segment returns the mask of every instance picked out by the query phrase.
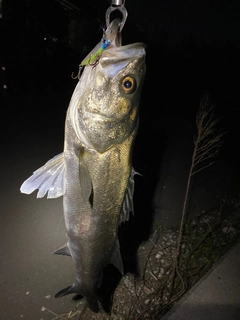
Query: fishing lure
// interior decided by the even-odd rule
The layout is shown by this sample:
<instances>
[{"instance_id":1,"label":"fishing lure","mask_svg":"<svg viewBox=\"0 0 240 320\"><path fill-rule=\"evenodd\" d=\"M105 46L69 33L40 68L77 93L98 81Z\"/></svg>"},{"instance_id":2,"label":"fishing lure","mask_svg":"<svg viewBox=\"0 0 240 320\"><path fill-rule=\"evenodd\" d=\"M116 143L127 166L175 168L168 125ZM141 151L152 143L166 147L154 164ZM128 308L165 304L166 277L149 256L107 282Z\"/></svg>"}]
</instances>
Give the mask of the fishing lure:
<instances>
[{"instance_id":1,"label":"fishing lure","mask_svg":"<svg viewBox=\"0 0 240 320\"><path fill-rule=\"evenodd\" d=\"M103 36L103 41L99 49L98 50L99 45L94 48L81 63L79 66L79 70L77 76L75 77L73 77L73 72L71 76L74 79L78 78L79 79L80 79L83 67L87 65L92 65L94 68L98 62L104 50L110 45L111 41L108 39L104 37ZM96 50L98 51L95 51Z\"/></svg>"},{"instance_id":2,"label":"fishing lure","mask_svg":"<svg viewBox=\"0 0 240 320\"><path fill-rule=\"evenodd\" d=\"M120 38L120 34L119 29L121 25L121 20L119 19L114 19L108 26L104 33L103 37L99 44L97 44L81 63L79 66L79 70L77 76L73 77L73 72L71 76L75 80L77 77L80 81L81 74L84 67L88 65L95 66L96 66L100 59L102 54L110 45L110 44L115 42L116 45L118 45L116 41L118 35Z\"/></svg>"},{"instance_id":3,"label":"fishing lure","mask_svg":"<svg viewBox=\"0 0 240 320\"><path fill-rule=\"evenodd\" d=\"M81 65L82 67L86 65L91 65L95 66L96 62L98 61L101 56L103 52L110 44L110 40L108 39L103 39L103 42L100 48L88 58L88 56L82 61Z\"/></svg>"}]
</instances>

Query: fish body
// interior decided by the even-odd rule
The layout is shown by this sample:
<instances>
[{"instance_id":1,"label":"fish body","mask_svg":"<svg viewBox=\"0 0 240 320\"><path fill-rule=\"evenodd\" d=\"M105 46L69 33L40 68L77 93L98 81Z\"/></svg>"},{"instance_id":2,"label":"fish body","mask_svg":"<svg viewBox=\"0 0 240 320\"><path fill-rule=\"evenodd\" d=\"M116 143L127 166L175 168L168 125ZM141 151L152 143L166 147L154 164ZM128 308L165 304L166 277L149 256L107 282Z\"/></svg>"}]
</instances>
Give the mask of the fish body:
<instances>
[{"instance_id":1,"label":"fish body","mask_svg":"<svg viewBox=\"0 0 240 320\"><path fill-rule=\"evenodd\" d=\"M128 220L130 212L133 211L134 171L132 164L132 152L138 126L138 109L145 72L145 47L143 43L138 43L122 46L113 41L102 53L96 66L86 65L72 96L66 116L64 149L63 153L53 158L26 180L21 187L21 192L28 194L39 188L38 197L43 197L47 192L49 199L63 195L63 205L65 222L67 233L67 245L54 252L71 256L75 264L76 270L76 279L73 285L60 291L55 297L63 296L69 293L75 293L85 297L91 310L95 313L99 311L97 290L99 286L103 268L110 263L114 264L122 274L123 269L117 233L119 224L124 221Z\"/></svg>"}]
</instances>

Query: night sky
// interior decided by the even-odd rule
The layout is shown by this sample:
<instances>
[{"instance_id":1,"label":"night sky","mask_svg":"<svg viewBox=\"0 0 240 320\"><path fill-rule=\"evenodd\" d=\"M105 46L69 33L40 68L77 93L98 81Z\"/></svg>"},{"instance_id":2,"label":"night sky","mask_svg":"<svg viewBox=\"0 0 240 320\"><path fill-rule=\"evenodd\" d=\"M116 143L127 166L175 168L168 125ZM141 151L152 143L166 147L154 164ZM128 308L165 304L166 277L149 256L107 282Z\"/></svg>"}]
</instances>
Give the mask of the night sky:
<instances>
[{"instance_id":1,"label":"night sky","mask_svg":"<svg viewBox=\"0 0 240 320\"><path fill-rule=\"evenodd\" d=\"M239 117L240 101L240 76L239 67L240 45L240 1L199 1L170 1L164 0L160 1L126 0L125 5L128 12L128 18L123 30L123 44L141 41L146 44L147 57L146 55L147 71L140 107L140 121L139 136L149 142L148 134L158 126L158 120L163 116L177 116L190 119L194 123L202 94L207 91L219 114L223 119L222 125L228 132L232 121L236 122ZM66 11L59 1L21 0L16 2L12 0L2 1L2 18L0 22L1 60L8 70L0 75L7 83L8 89L2 101L12 111L6 114L6 120L2 129L10 135L28 130L50 135L41 131L43 123L54 135L63 139L65 113L76 83L71 77L72 72L77 72L79 63L102 38L102 28L105 23L105 13L111 1L72 1L80 10ZM237 140L238 132L231 132L228 139ZM12 119L12 112L16 116Z\"/></svg>"},{"instance_id":2,"label":"night sky","mask_svg":"<svg viewBox=\"0 0 240 320\"><path fill-rule=\"evenodd\" d=\"M144 95L153 97L164 101L160 110L164 112L168 109L175 108L176 100L171 104L172 96L179 95L178 104L187 99L187 91L194 91L193 95L199 100L199 95L207 88L218 102L217 95L222 92L225 85L224 102L239 103L238 87L239 83L238 61L240 42L239 32L240 28L240 4L237 0L227 1L185 1L160 1L126 0L125 5L128 12L128 18L123 31L123 43L142 41L146 43L147 49L148 72L145 85L155 89L148 92L146 88ZM111 1L82 1L72 0L80 9L69 12L64 11L59 2L54 0L42 1L21 0L16 3L12 0L3 1L3 18L1 22L1 44L4 60L11 59L9 68L14 68L20 78L18 82L23 83L22 78L24 74L28 73L28 80L34 74L39 73L39 79L42 85L42 80L51 82L51 77L54 72L60 72L62 76L61 82L71 82L68 77L69 72L75 71L79 63L83 58L101 38L102 34L101 26L105 25L105 13ZM75 43L69 38L68 27L72 18L75 23ZM158 81L153 84L151 79L156 76ZM67 44L71 41L70 49ZM61 62L61 70L58 66ZM13 85L13 91L17 87ZM41 75L45 79L40 79Z\"/></svg>"},{"instance_id":3,"label":"night sky","mask_svg":"<svg viewBox=\"0 0 240 320\"><path fill-rule=\"evenodd\" d=\"M169 44L176 45L183 41L187 41L189 37L193 37L197 45L207 44L208 45L218 44L223 46L233 42L239 45L239 30L240 24L239 19L240 9L240 5L238 1L200 1L189 1L185 0L179 1L165 1L155 1L149 2L142 12L147 13L146 15L144 14L142 18L146 26L148 25L152 32L155 30L160 31L165 30L169 40Z\"/></svg>"}]
</instances>

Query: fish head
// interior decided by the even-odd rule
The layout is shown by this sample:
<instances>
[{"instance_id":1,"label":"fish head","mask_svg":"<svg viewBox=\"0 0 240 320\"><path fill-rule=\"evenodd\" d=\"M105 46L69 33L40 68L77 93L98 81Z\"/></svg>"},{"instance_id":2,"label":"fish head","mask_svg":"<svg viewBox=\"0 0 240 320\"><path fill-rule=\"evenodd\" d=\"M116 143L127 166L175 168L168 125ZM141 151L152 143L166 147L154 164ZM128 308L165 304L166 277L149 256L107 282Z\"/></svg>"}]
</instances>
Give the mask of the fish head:
<instances>
[{"instance_id":1,"label":"fish head","mask_svg":"<svg viewBox=\"0 0 240 320\"><path fill-rule=\"evenodd\" d=\"M114 145L119 144L127 139L137 127L138 121L138 110L145 73L145 46L142 42L119 47L113 46L104 51L96 66L87 66L86 70L87 76L87 84L78 105L78 108L81 120L78 124L83 127L79 129L85 134L86 139L98 152L102 153L110 148Z\"/></svg>"}]
</instances>

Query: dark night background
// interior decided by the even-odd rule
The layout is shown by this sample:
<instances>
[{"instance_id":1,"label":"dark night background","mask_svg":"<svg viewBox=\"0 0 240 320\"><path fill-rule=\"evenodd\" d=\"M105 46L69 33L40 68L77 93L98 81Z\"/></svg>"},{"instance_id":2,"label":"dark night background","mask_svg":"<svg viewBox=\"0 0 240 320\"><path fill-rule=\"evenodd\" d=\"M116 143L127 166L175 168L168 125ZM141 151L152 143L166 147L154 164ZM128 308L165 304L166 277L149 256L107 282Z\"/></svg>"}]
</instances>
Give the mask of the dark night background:
<instances>
[{"instance_id":1,"label":"dark night background","mask_svg":"<svg viewBox=\"0 0 240 320\"><path fill-rule=\"evenodd\" d=\"M228 132L224 140L224 144L213 168L203 172L197 181L201 187L206 183L210 186L212 182L221 184L224 195L238 197L240 176L238 151L239 145L240 85L239 59L240 55L240 2L236 0L221 1L211 0L180 1L158 0L126 0L125 5L128 12L128 18L123 30L123 44L141 41L146 44L146 55L147 72L140 107L140 125L135 147L133 163L135 168L143 177L136 177L135 204L135 217L121 228L120 235L126 270L131 270L131 258L140 242L148 238L156 205L153 204L159 180L168 170L171 184L178 191L171 194L169 204L180 198L181 203L186 180L180 185L179 180L187 177L177 176L188 170L191 159L192 137L195 132L195 119L202 94L207 91L216 108L216 113L222 117L218 128ZM0 74L1 132L1 174L2 210L5 215L2 226L7 228L15 215L24 216L24 212L31 212L34 221L37 211L45 210L49 215L42 223L41 228L46 229L46 223L50 225L56 210L62 210L61 199L50 211L50 207L55 200L35 200L35 197L20 195L19 188L22 182L35 170L63 149L64 125L66 111L77 80L71 79L71 72L77 73L79 63L102 38L102 28L105 24L105 13L111 1L84 0L57 1L53 0L2 0L2 17L0 21L0 61L2 69ZM164 156L172 145L177 152L169 158ZM21 240L21 222L14 230ZM32 228L32 224L25 221L26 228L25 233ZM44 242L42 252L36 255L46 255ZM8 243L9 235L6 230L4 240ZM26 248L32 240L30 236L26 240ZM50 287L55 286L57 290L62 288L56 283ZM27 206L31 198L32 208ZM45 269L47 275L49 269L47 263ZM7 89L2 89L3 84L7 84ZM174 161L181 165L172 165ZM128 245L132 242L132 251ZM26 266L22 261L24 271Z\"/></svg>"}]
</instances>

